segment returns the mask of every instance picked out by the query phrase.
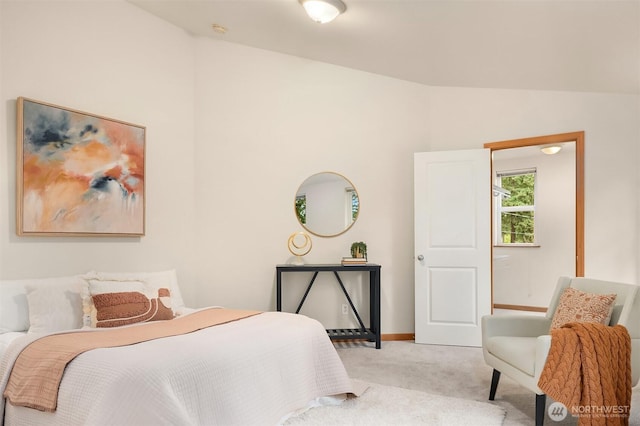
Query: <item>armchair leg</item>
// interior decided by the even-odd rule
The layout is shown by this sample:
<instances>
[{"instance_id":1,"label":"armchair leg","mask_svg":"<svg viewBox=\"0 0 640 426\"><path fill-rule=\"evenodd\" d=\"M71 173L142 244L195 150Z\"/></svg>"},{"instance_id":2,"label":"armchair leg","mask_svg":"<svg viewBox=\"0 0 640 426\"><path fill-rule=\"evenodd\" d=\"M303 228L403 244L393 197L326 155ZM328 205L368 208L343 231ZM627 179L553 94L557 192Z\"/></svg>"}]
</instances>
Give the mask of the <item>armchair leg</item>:
<instances>
[{"instance_id":1,"label":"armchair leg","mask_svg":"<svg viewBox=\"0 0 640 426\"><path fill-rule=\"evenodd\" d=\"M540 395L536 393L535 412L535 426L543 426L545 413L546 399L546 395L544 394Z\"/></svg>"},{"instance_id":2,"label":"armchair leg","mask_svg":"<svg viewBox=\"0 0 640 426\"><path fill-rule=\"evenodd\" d=\"M497 370L493 368L493 371L490 390L489 400L494 400L497 388L501 373Z\"/></svg>"}]
</instances>

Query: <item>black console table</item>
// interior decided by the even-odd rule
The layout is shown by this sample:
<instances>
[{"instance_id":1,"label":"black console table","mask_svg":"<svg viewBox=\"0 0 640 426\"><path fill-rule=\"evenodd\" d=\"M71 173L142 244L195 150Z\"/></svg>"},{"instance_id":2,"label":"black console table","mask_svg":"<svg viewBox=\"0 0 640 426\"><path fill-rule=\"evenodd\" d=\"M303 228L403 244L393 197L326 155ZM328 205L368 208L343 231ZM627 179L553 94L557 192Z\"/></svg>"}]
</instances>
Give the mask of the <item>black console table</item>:
<instances>
[{"instance_id":1,"label":"black console table","mask_svg":"<svg viewBox=\"0 0 640 426\"><path fill-rule=\"evenodd\" d=\"M352 329L327 329L327 333L332 340L363 340L375 341L376 349L381 349L380 314L380 265L367 263L362 265L352 265L346 266L335 264L299 265L276 265L276 305L277 311L282 311L282 273L287 272L313 272L312 277L296 310L296 314L300 312L311 288L320 272L332 272L340 286L359 323L360 328ZM339 272L364 272L369 272L370 300L370 321L369 328L366 327L343 284Z\"/></svg>"}]
</instances>

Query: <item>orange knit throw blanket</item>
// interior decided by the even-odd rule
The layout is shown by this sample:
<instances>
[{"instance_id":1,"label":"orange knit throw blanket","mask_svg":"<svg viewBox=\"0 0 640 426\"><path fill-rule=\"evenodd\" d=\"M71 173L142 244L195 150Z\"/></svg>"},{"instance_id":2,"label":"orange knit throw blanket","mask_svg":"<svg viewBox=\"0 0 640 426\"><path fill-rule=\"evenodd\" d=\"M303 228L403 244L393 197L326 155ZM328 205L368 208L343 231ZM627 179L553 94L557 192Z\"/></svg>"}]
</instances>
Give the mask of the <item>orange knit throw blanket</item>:
<instances>
[{"instance_id":1,"label":"orange knit throw blanket","mask_svg":"<svg viewBox=\"0 0 640 426\"><path fill-rule=\"evenodd\" d=\"M547 360L538 382L539 388L556 401L563 403L572 415L579 416L578 424L582 426L619 425L628 425L631 396L631 342L627 329L619 324L611 327L595 323L581 323L575 322L551 331L551 345Z\"/></svg>"}]
</instances>

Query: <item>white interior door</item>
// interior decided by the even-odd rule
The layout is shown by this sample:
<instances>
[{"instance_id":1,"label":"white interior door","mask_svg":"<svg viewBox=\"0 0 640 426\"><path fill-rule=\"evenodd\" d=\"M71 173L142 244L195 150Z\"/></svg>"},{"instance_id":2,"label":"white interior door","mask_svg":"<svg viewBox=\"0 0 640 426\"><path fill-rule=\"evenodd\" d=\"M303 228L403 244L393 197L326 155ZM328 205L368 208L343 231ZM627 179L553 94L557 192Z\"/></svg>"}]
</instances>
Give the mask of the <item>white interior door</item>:
<instances>
[{"instance_id":1,"label":"white interior door","mask_svg":"<svg viewBox=\"0 0 640 426\"><path fill-rule=\"evenodd\" d=\"M491 172L489 149L416 153L414 157L415 223L415 342L419 343L470 346L481 346L481 317L491 313Z\"/></svg>"}]
</instances>

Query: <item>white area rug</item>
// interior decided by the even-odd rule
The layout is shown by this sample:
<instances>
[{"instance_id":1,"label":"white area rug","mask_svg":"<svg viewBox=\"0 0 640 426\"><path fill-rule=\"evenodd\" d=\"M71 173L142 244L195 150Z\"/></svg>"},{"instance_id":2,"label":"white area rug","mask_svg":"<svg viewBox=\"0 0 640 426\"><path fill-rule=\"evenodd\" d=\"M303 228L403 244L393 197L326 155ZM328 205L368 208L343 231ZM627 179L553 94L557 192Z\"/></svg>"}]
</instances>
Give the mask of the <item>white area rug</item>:
<instances>
[{"instance_id":1,"label":"white area rug","mask_svg":"<svg viewBox=\"0 0 640 426\"><path fill-rule=\"evenodd\" d=\"M439 396L423 392L369 383L369 387L360 397L348 399L337 406L324 406L312 408L305 412L287 420L283 425L360 425L364 426L387 425L401 426L410 425L461 426L465 425L474 426L502 426L505 416L505 410L498 406L487 403L456 398Z\"/></svg>"}]
</instances>

